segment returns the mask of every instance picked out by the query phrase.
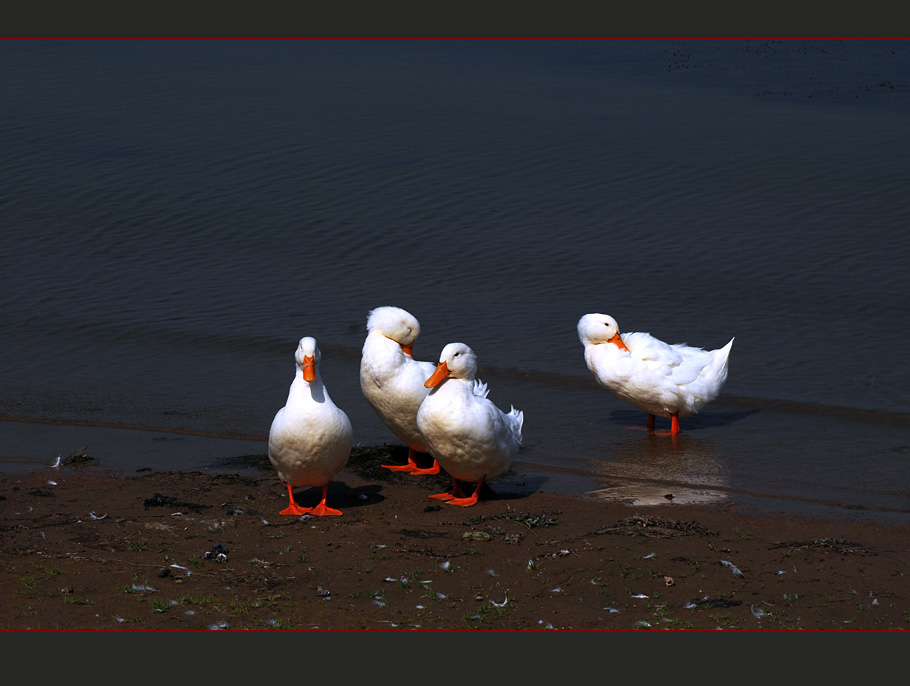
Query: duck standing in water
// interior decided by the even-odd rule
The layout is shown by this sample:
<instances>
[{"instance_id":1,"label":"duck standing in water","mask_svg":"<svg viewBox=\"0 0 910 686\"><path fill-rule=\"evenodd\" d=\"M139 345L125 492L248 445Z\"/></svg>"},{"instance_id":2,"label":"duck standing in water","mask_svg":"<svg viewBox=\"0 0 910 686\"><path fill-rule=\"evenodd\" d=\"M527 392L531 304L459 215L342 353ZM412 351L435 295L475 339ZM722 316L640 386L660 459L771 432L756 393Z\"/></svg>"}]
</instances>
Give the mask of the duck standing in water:
<instances>
[{"instance_id":1,"label":"duck standing in water","mask_svg":"<svg viewBox=\"0 0 910 686\"><path fill-rule=\"evenodd\" d=\"M616 320L607 314L592 313L581 316L576 330L584 349L584 355L587 366L599 384L623 400L648 413L647 430L653 432L655 427L655 416L671 418L671 436L680 433L679 418L696 413L706 404L717 397L727 377L729 356L734 338L723 347L710 351L682 344L668 344L646 333L638 332L620 333Z\"/></svg>"},{"instance_id":2,"label":"duck standing in water","mask_svg":"<svg viewBox=\"0 0 910 686\"><path fill-rule=\"evenodd\" d=\"M279 513L283 515L342 515L341 511L327 507L326 500L329 482L344 468L350 455L353 435L352 426L346 414L333 403L322 380L319 370L321 354L313 337L305 337L300 340L295 356L297 370L289 391L286 405L277 412L271 425L269 436L268 455L280 478L286 482L290 505ZM314 508L302 508L295 502L293 487L321 486L322 494L320 503Z\"/></svg>"},{"instance_id":3,"label":"duck standing in water","mask_svg":"<svg viewBox=\"0 0 910 686\"><path fill-rule=\"evenodd\" d=\"M477 367L476 355L469 346L456 342L444 346L435 370L424 384L432 389L417 412L417 425L421 436L430 453L453 478L452 492L437 494L430 497L444 500L453 505L468 507L477 504L483 483L507 471L518 452L522 438L523 413L513 407L509 413L502 412L493 402L486 398L486 384L479 384L475 379ZM459 481L476 482L472 496L466 497L461 492Z\"/></svg>"}]
</instances>

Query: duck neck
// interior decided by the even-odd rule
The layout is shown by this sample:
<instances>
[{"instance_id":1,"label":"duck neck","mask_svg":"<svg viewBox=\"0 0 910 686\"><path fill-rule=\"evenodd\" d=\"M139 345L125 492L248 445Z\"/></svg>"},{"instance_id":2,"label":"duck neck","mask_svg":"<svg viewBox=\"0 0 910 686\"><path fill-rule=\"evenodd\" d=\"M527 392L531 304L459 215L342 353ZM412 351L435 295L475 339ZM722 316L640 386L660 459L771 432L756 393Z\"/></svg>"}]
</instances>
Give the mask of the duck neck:
<instances>
[{"instance_id":1,"label":"duck neck","mask_svg":"<svg viewBox=\"0 0 910 686\"><path fill-rule=\"evenodd\" d=\"M396 341L382 334L376 333L370 333L369 336L373 338L371 345L376 357L382 360L382 364L398 366L405 362L407 357L403 350L401 345Z\"/></svg>"},{"instance_id":2,"label":"duck neck","mask_svg":"<svg viewBox=\"0 0 910 686\"><path fill-rule=\"evenodd\" d=\"M431 390L431 394L441 393L446 394L452 394L462 392L473 392L473 380L453 377L447 377Z\"/></svg>"},{"instance_id":3,"label":"duck neck","mask_svg":"<svg viewBox=\"0 0 910 686\"><path fill-rule=\"evenodd\" d=\"M307 382L302 378L302 374L298 371L297 375L291 386L289 394L289 402L296 400L321 402L325 402L328 396L320 375L316 371L316 378L311 382Z\"/></svg>"}]
</instances>

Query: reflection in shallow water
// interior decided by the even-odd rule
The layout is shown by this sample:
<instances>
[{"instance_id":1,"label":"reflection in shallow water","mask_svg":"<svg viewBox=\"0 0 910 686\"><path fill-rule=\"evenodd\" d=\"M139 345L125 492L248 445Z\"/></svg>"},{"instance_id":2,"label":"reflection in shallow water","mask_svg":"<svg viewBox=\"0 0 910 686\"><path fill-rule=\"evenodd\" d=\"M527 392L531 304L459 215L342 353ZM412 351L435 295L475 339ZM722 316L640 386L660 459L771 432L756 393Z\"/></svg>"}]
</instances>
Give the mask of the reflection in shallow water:
<instances>
[{"instance_id":1,"label":"reflection in shallow water","mask_svg":"<svg viewBox=\"0 0 910 686\"><path fill-rule=\"evenodd\" d=\"M719 502L727 499L728 465L711 441L682 433L672 437L665 432L649 433L645 431L629 430L634 435L624 442L603 450L597 459L592 461L592 470L597 481L605 484L603 488L592 490L588 494L607 500L625 502L631 505L702 504Z\"/></svg>"}]
</instances>

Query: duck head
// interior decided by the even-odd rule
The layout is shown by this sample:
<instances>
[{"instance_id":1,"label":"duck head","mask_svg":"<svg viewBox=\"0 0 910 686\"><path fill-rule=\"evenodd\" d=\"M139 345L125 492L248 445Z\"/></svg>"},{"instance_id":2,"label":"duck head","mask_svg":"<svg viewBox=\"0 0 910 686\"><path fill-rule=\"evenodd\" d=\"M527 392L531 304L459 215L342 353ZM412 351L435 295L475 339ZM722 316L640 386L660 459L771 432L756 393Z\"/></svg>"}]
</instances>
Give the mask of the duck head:
<instances>
[{"instance_id":1,"label":"duck head","mask_svg":"<svg viewBox=\"0 0 910 686\"><path fill-rule=\"evenodd\" d=\"M476 355L470 347L463 343L456 342L446 345L441 352L439 361L434 372L424 385L428 388L433 388L439 385L445 379L450 377L472 381L475 377L477 368Z\"/></svg>"},{"instance_id":2,"label":"duck head","mask_svg":"<svg viewBox=\"0 0 910 686\"><path fill-rule=\"evenodd\" d=\"M382 306L371 311L368 317L367 328L369 332L375 331L399 344L404 352L413 357L413 344L419 335L420 327L418 320L412 314L401 308L390 306Z\"/></svg>"},{"instance_id":3,"label":"duck head","mask_svg":"<svg viewBox=\"0 0 910 686\"><path fill-rule=\"evenodd\" d=\"M618 325L615 319L609 315L598 313L591 313L583 316L579 321L577 327L578 336L582 344L586 346L591 344L612 343L622 350L629 350L621 339Z\"/></svg>"},{"instance_id":4,"label":"duck head","mask_svg":"<svg viewBox=\"0 0 910 686\"><path fill-rule=\"evenodd\" d=\"M316 372L317 366L321 358L321 354L313 337L303 337L299 342L295 357L296 362L302 373L303 379L308 382L313 382L316 378Z\"/></svg>"}]
</instances>

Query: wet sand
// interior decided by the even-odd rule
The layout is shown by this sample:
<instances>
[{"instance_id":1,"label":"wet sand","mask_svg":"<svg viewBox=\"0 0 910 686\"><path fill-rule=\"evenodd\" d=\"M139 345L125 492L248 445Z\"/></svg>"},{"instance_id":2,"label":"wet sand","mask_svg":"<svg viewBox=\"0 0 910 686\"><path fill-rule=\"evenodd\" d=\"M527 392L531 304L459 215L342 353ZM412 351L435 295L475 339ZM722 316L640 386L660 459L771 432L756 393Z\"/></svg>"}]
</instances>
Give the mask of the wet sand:
<instances>
[{"instance_id":1,"label":"wet sand","mask_svg":"<svg viewBox=\"0 0 910 686\"><path fill-rule=\"evenodd\" d=\"M405 450L395 445L355 449L347 467L329 489L329 504L343 511L340 517L280 516L288 495L263 455L248 456L249 468L240 473L177 471L118 474L76 454L59 467L0 476L0 626L4 630L757 630L901 630L910 627L910 592L905 578L910 568L910 527L743 513L724 503L692 504L654 497L636 501L542 492L513 474L506 489L493 484L474 508L459 508L427 497L450 486L447 476L415 477L382 469L381 464L405 462ZM315 505L317 489L299 489L298 502Z\"/></svg>"}]
</instances>

